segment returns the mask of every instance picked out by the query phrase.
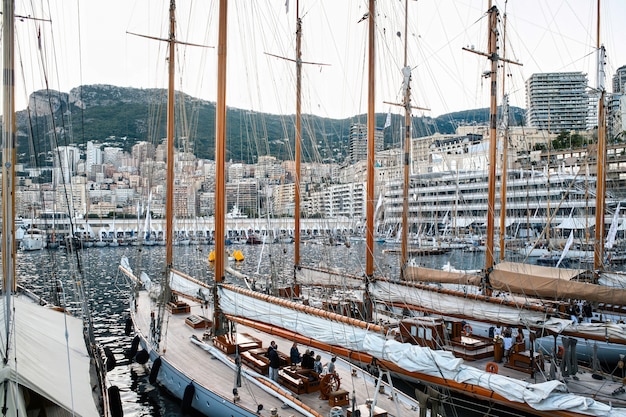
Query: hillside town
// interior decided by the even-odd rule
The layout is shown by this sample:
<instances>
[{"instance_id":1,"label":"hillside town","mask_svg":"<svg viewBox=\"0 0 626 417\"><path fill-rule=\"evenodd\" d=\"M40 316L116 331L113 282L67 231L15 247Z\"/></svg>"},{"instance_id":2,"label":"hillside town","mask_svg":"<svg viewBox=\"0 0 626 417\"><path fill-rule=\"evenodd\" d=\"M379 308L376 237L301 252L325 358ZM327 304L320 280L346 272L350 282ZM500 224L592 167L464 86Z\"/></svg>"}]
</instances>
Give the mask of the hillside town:
<instances>
[{"instance_id":1,"label":"hillside town","mask_svg":"<svg viewBox=\"0 0 626 417\"><path fill-rule=\"evenodd\" d=\"M44 213L72 213L73 218L134 218L144 216L148 206L152 217L158 219L164 216L166 154L165 143L136 142L129 154L119 147L107 145L106 139L101 142L89 141L86 145L62 146L55 149L53 168L19 167L20 177L16 212L25 220L46 217ZM527 82L527 109L526 126L509 127L507 131L507 168L516 178L567 175L582 181L578 188L588 188L593 194L593 176L595 172L596 96L584 88L588 84L584 73L533 74ZM417 219L433 228L452 217L457 219L451 226L465 229L485 214L484 196L469 197L481 187L463 190L463 178L471 173L484 177L467 179L471 183L486 181L488 127L471 125L458 127L454 135L437 134L412 138L410 161L411 182L409 214L415 224L414 233L425 231ZM302 197L302 217L312 219L347 218L359 223L365 219L365 201L367 145L367 127L355 122L350 128L349 155L343 164L303 163L301 169ZM227 163L227 211L242 217L257 218L288 218L294 215L295 160L282 161L268 155L260 156L254 165L231 161ZM214 161L199 159L184 149L182 138L175 156L176 181L174 195L175 218L180 219L206 218L214 214ZM400 222L403 152L401 148L383 149L383 130L388 126L380 126L376 133L375 175L378 205L377 218L382 229L395 230ZM610 119L607 179L611 196L618 201L626 173L624 131L626 67L621 67L613 77L614 94L610 95ZM552 216L561 221L571 215L572 204L566 204ZM563 96L572 97L568 105L559 106ZM571 103L579 103L577 112L570 111ZM523 199L526 191L520 190L517 199ZM37 178L51 178L42 184ZM582 210L586 203L581 201L578 207Z\"/></svg>"}]
</instances>

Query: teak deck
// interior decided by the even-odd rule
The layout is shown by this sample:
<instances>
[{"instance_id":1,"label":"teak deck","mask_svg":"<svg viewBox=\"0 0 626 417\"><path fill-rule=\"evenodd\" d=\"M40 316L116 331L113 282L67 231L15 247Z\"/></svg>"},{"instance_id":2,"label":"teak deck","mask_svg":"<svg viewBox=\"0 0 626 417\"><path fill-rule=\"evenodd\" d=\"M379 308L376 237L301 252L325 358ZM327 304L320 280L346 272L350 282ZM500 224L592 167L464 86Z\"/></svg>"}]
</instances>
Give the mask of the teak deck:
<instances>
[{"instance_id":1,"label":"teak deck","mask_svg":"<svg viewBox=\"0 0 626 417\"><path fill-rule=\"evenodd\" d=\"M214 345L205 336L206 331L204 327L195 328L185 321L193 316L209 317L213 315L200 305L190 304L188 313L179 313L185 308L179 304L165 321L168 325L165 333L166 341L162 345L162 358L192 378L195 384L205 386L229 401L233 399L233 391L236 375L232 369L195 344L191 342L192 336L203 341L208 345ZM282 354L282 364L288 364L288 358L283 351L291 347L292 342L275 336L270 336L253 329L237 324L237 340L227 337L214 339L215 346L228 354L234 364L234 349L235 343L239 345L244 369L266 375L267 370L263 355L272 339L276 341ZM370 383L367 389L363 387L364 382L372 378L358 367L338 361L336 370L341 379L341 388L351 393L355 392L357 405L362 404L373 395L374 385ZM259 415L270 415L271 408L282 409L284 403L242 377L243 386L237 390L240 397L238 404L256 413L259 403L264 406ZM280 377L279 382L283 390L293 392L293 398L297 398L321 416L328 416L333 406L319 396L319 384L309 383L302 389L295 390L287 384L285 377ZM147 335L150 328L151 303L147 292L141 291L138 298L136 319L142 333ZM386 387L387 395L378 395L378 407L395 414L396 405L391 399L390 388ZM404 403L399 404L405 416L414 412ZM290 409L281 413L296 416L304 415L295 409ZM331 360L329 355L321 351L315 351L321 355L323 364ZM288 367L281 370L282 375L289 375L292 371ZM344 415L350 405L344 405ZM302 352L308 346L300 346ZM355 376L351 375L354 368Z\"/></svg>"}]
</instances>

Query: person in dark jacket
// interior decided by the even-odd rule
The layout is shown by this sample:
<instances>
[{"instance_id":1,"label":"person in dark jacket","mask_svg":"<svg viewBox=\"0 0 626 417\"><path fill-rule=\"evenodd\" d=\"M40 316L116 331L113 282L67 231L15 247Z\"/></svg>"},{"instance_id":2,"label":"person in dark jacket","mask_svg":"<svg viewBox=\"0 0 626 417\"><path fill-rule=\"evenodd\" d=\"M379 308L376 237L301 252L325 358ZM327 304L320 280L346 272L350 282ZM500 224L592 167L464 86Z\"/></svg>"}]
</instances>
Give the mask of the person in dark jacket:
<instances>
[{"instance_id":1,"label":"person in dark jacket","mask_svg":"<svg viewBox=\"0 0 626 417\"><path fill-rule=\"evenodd\" d=\"M302 359L302 368L305 369L313 369L314 367L314 352L312 351L307 350L303 356Z\"/></svg>"},{"instance_id":2,"label":"person in dark jacket","mask_svg":"<svg viewBox=\"0 0 626 417\"><path fill-rule=\"evenodd\" d=\"M280 359L278 354L276 342L272 341L268 349L269 365L269 377L274 381L278 381L278 374L280 363Z\"/></svg>"},{"instance_id":3,"label":"person in dark jacket","mask_svg":"<svg viewBox=\"0 0 626 417\"><path fill-rule=\"evenodd\" d=\"M291 364L294 368L295 367L301 362L302 358L302 357L298 349L298 345L295 341L292 346L290 352L290 356Z\"/></svg>"},{"instance_id":4,"label":"person in dark jacket","mask_svg":"<svg viewBox=\"0 0 626 417\"><path fill-rule=\"evenodd\" d=\"M592 321L593 313L593 309L591 303L585 301L583 305L582 310L583 319L585 323L591 323Z\"/></svg>"}]
</instances>

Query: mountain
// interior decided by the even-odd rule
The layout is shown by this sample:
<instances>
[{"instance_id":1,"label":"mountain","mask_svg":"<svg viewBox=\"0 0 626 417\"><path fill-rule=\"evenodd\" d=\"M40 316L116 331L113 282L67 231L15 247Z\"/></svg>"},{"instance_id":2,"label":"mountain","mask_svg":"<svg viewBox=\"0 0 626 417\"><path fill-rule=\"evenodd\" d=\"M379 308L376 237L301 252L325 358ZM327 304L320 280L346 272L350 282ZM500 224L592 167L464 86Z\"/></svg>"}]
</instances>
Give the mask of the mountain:
<instances>
[{"instance_id":1,"label":"mountain","mask_svg":"<svg viewBox=\"0 0 626 417\"><path fill-rule=\"evenodd\" d=\"M37 91L29 97L30 114L27 110L18 112L18 161L45 166L52 163L51 150L58 146L72 145L82 147L89 141L121 147L128 152L138 140L159 144L166 135L166 90L129 88L106 85L86 85L72 89L69 93L46 90ZM271 155L283 160L293 159L294 139L294 115L274 115L229 107L227 114L227 159L252 163L260 156ZM343 162L348 154L350 124L356 122L366 123L366 114L343 119L333 119L303 114L303 158L307 161ZM215 103L177 92L177 118L185 123L177 123L176 137L186 137L177 146L201 158L210 159L214 157ZM489 118L488 108L446 114L438 117L414 117L414 136L424 136L436 133L454 133L456 126L467 124L486 124ZM385 130L385 148L399 146L404 117L391 114L391 126ZM511 108L512 120L523 121L524 109ZM377 126L383 126L388 115L380 113L376 117ZM27 160L26 155L38 155L37 161Z\"/></svg>"}]
</instances>

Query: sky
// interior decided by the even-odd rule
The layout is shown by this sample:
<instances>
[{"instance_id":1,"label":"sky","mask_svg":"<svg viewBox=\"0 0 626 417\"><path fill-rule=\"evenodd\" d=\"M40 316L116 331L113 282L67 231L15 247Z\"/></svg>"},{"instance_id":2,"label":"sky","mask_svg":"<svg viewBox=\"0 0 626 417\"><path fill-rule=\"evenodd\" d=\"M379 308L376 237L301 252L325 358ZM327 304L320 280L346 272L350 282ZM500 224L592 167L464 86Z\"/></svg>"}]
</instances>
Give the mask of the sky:
<instances>
[{"instance_id":1,"label":"sky","mask_svg":"<svg viewBox=\"0 0 626 417\"><path fill-rule=\"evenodd\" d=\"M71 0L39 2L16 0L16 13L51 20L47 21L21 19L15 24L18 35L16 109L25 109L29 93L46 87L66 92L80 85L103 84L142 88L165 88L167 84L166 43L133 35L128 32L163 38L167 37L169 0ZM407 64L412 68L412 101L416 115L436 116L455 111L489 106L489 82L482 76L490 64L484 56L465 51L463 47L486 52L488 31L486 13L489 2L481 0L411 0L408 6ZM536 72L579 71L587 73L590 86L596 86L596 0L493 0L500 12L499 34L506 38L499 53L523 65L506 64L504 87L500 75L498 90L509 94L511 105L525 107L524 81ZM368 7L366 0L299 0L299 11L303 24L302 37L303 65L302 112L331 118L342 118L367 112L367 21L362 18ZM227 104L233 107L278 114L295 114L295 63L275 56L295 57L296 0L273 0L229 0ZM177 46L176 88L190 95L212 101L216 100L217 36L217 2L177 0L177 40L204 46ZM383 0L377 2L375 111L402 113L402 108L387 103L401 103L402 68L404 64L404 0ZM616 69L626 64L626 49L621 43L626 37L626 0L603 0L601 8L601 41L607 47L606 88L611 91L611 78Z\"/></svg>"}]
</instances>

